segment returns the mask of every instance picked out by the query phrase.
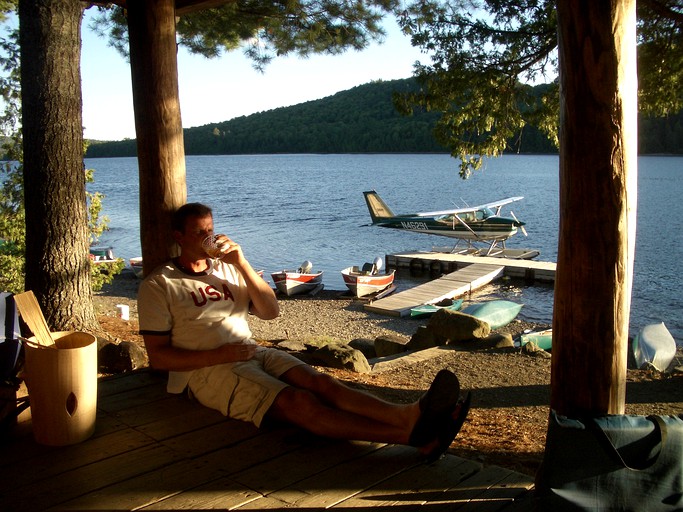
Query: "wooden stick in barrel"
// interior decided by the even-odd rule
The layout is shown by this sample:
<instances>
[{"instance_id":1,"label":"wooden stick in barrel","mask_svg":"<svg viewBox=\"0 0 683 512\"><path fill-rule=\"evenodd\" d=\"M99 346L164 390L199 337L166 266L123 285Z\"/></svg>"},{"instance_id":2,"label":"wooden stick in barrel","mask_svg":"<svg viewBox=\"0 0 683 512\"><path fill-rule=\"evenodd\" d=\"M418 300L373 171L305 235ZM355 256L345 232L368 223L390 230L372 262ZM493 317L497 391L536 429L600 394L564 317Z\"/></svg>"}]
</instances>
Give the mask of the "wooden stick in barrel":
<instances>
[{"instance_id":1,"label":"wooden stick in barrel","mask_svg":"<svg viewBox=\"0 0 683 512\"><path fill-rule=\"evenodd\" d=\"M54 347L54 341L50 333L50 331L39 304L33 292L29 291L13 296L19 312L22 318L26 323L40 345Z\"/></svg>"}]
</instances>

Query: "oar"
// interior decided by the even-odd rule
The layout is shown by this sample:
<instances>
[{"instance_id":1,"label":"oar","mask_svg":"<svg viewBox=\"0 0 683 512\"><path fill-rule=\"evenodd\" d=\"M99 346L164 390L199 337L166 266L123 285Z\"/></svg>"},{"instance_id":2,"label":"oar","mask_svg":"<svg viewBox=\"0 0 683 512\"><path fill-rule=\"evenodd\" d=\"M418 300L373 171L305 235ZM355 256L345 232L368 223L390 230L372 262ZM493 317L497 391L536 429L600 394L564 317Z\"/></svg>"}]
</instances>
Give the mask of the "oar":
<instances>
[{"instance_id":1,"label":"oar","mask_svg":"<svg viewBox=\"0 0 683 512\"><path fill-rule=\"evenodd\" d=\"M30 290L13 296L19 312L23 320L24 320L35 337L38 344L48 347L54 346L54 341L50 333L50 331L34 293Z\"/></svg>"}]
</instances>

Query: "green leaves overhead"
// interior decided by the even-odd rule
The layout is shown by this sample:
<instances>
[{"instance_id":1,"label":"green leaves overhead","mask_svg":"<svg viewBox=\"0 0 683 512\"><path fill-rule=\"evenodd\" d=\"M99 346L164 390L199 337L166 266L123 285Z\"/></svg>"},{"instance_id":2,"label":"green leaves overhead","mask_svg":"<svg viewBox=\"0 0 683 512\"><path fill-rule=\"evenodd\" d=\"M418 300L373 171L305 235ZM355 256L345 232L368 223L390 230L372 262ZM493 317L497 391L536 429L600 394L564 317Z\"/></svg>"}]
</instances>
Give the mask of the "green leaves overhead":
<instances>
[{"instance_id":1,"label":"green leaves overhead","mask_svg":"<svg viewBox=\"0 0 683 512\"><path fill-rule=\"evenodd\" d=\"M382 39L384 33L380 25L383 16L394 9L398 3L394 0L270 0L245 0L226 4L218 8L206 9L180 17L177 24L178 42L192 52L209 57L214 57L242 46L257 68L263 68L273 57L293 53L304 57L314 53L338 54L350 49L363 49L373 41ZM95 23L95 29L109 36L111 44L125 54L127 50L125 17L121 9L102 9Z\"/></svg>"},{"instance_id":2,"label":"green leaves overhead","mask_svg":"<svg viewBox=\"0 0 683 512\"><path fill-rule=\"evenodd\" d=\"M534 125L557 144L559 120L559 88L557 82L557 23L554 0L489 0L450 2L420 2L405 10L400 19L401 26L412 42L430 55L432 63L415 66L415 75L422 88L418 93L396 96L396 106L405 114L416 108L443 113L435 131L439 142L450 148L452 155L461 159L460 175L466 177L481 166L482 158L515 149L509 146L510 136L518 130L524 135L524 127ZM683 106L683 53L682 49L683 5L682 0L638 0L639 83L641 112L657 115L676 112ZM542 97L531 96L528 84L549 83Z\"/></svg>"},{"instance_id":3,"label":"green leaves overhead","mask_svg":"<svg viewBox=\"0 0 683 512\"><path fill-rule=\"evenodd\" d=\"M531 93L532 88L524 83L553 81L557 66L555 49L557 41L554 2L514 2L493 1L489 2L472 2L419 4L403 13L400 21L403 31L410 35L413 44L422 48L430 55L432 63L416 65L415 75L421 86L420 92L395 96L396 107L406 114L416 107L443 113L434 131L438 141L450 149L453 156L461 160L460 174L464 179L481 166L483 157L497 156L508 148L508 141L528 124L535 124L547 135L555 139L557 128L556 109L557 86L548 86L540 97Z\"/></svg>"}]
</instances>

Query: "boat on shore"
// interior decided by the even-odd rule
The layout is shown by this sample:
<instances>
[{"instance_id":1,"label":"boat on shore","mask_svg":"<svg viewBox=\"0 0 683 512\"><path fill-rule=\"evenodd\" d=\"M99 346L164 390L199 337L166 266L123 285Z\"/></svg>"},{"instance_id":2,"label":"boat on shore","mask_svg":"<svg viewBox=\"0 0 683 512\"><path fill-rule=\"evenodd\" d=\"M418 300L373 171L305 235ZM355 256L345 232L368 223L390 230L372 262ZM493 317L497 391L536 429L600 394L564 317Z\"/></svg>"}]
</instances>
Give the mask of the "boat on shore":
<instances>
[{"instance_id":1,"label":"boat on shore","mask_svg":"<svg viewBox=\"0 0 683 512\"><path fill-rule=\"evenodd\" d=\"M381 258L377 257L372 263L366 263L360 268L356 266L347 267L341 271L344 282L348 289L357 297L364 297L382 292L394 284L395 272L394 268L390 272L380 273L383 263Z\"/></svg>"},{"instance_id":2,"label":"boat on shore","mask_svg":"<svg viewBox=\"0 0 683 512\"><path fill-rule=\"evenodd\" d=\"M667 370L676 355L676 344L674 339L663 322L652 324L644 326L633 339L632 346L637 368L642 369L650 365L659 371L663 372Z\"/></svg>"},{"instance_id":3,"label":"boat on shore","mask_svg":"<svg viewBox=\"0 0 683 512\"><path fill-rule=\"evenodd\" d=\"M552 329L546 329L539 331L534 331L522 334L520 337L520 346L523 346L531 342L535 343L538 347L546 351L550 351L552 347Z\"/></svg>"},{"instance_id":4,"label":"boat on shore","mask_svg":"<svg viewBox=\"0 0 683 512\"><path fill-rule=\"evenodd\" d=\"M129 265L131 269L134 273L136 277L141 278L143 277L143 259L140 255L140 257L134 257L129 259Z\"/></svg>"},{"instance_id":5,"label":"boat on shore","mask_svg":"<svg viewBox=\"0 0 683 512\"><path fill-rule=\"evenodd\" d=\"M322 290L324 286L322 280L323 272L311 272L312 268L312 262L306 261L296 270L284 270L277 272L271 273L271 277L278 292L288 296L303 294L312 294L317 293Z\"/></svg>"},{"instance_id":6,"label":"boat on shore","mask_svg":"<svg viewBox=\"0 0 683 512\"><path fill-rule=\"evenodd\" d=\"M516 318L523 305L511 301L503 300L493 300L485 302L469 305L462 310L463 313L468 314L488 323L492 330L503 327Z\"/></svg>"},{"instance_id":7,"label":"boat on shore","mask_svg":"<svg viewBox=\"0 0 683 512\"><path fill-rule=\"evenodd\" d=\"M452 311L457 311L462 307L463 299L445 299L436 303L421 304L421 305L411 308L410 313L411 318L420 318L432 315L441 309L446 309Z\"/></svg>"},{"instance_id":8,"label":"boat on shore","mask_svg":"<svg viewBox=\"0 0 683 512\"><path fill-rule=\"evenodd\" d=\"M89 256L90 260L94 263L110 263L116 261L113 250L112 246L93 246L89 248Z\"/></svg>"}]
</instances>

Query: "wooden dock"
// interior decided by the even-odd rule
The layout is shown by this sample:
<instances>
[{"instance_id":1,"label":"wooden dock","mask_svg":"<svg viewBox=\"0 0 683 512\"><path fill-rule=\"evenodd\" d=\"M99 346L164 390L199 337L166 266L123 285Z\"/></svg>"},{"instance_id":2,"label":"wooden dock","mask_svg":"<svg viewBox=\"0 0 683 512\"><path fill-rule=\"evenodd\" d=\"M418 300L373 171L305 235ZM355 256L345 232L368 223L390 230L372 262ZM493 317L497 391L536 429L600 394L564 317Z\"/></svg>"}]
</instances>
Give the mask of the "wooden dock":
<instances>
[{"instance_id":1,"label":"wooden dock","mask_svg":"<svg viewBox=\"0 0 683 512\"><path fill-rule=\"evenodd\" d=\"M527 260L477 256L439 252L410 251L396 254L389 254L384 257L387 268L403 268L442 274L450 273L473 264L479 263L493 265L503 266L505 277L520 278L530 281L555 282L556 263L531 260Z\"/></svg>"},{"instance_id":2,"label":"wooden dock","mask_svg":"<svg viewBox=\"0 0 683 512\"><path fill-rule=\"evenodd\" d=\"M437 302L443 299L462 296L487 284L504 275L504 266L484 263L473 263L439 278L378 300L369 303L363 307L367 311L392 316L406 316L410 313L410 309L418 305L430 302Z\"/></svg>"},{"instance_id":3,"label":"wooden dock","mask_svg":"<svg viewBox=\"0 0 683 512\"><path fill-rule=\"evenodd\" d=\"M88 440L71 446L51 447L35 444L30 427L30 410L22 412L22 420L3 440L0 468L0 502L3 510L16 512L40 510L128 511L133 510L269 510L302 509L308 512L351 509L412 511L422 507L429 512L463 510L516 512L531 509L533 478L496 466L487 466L449 454L429 466L423 462L413 447L322 439L293 428L258 429L244 422L230 420L184 397L165 393L165 378L148 371L140 371L98 381L98 413L95 434Z\"/></svg>"}]
</instances>

